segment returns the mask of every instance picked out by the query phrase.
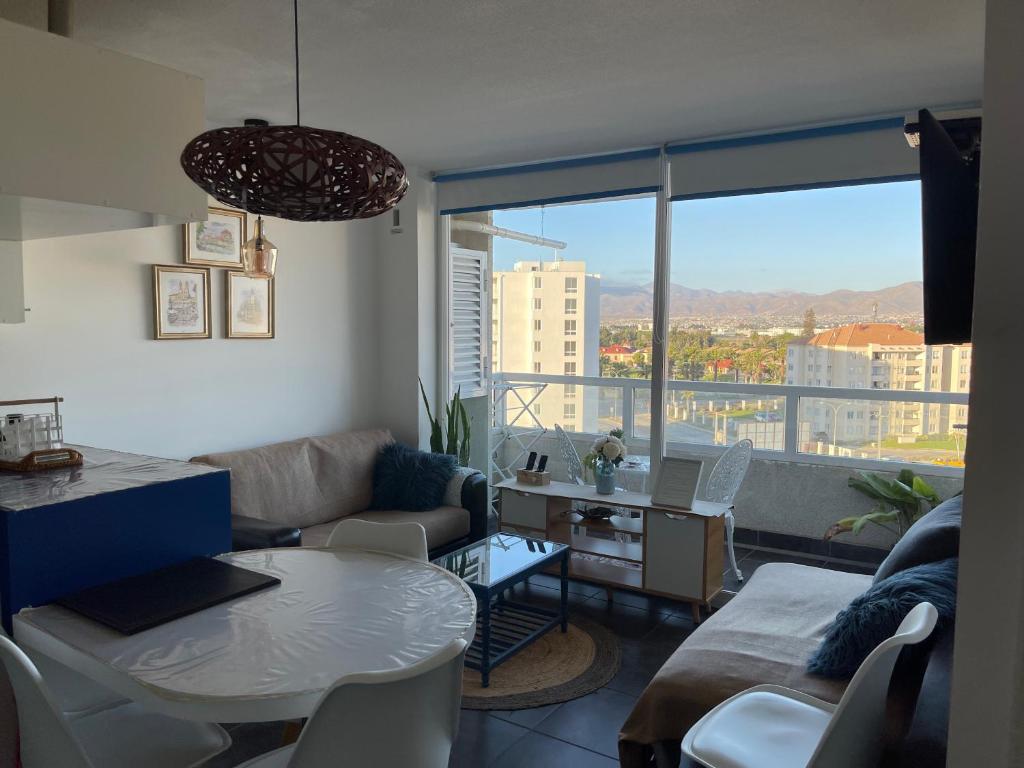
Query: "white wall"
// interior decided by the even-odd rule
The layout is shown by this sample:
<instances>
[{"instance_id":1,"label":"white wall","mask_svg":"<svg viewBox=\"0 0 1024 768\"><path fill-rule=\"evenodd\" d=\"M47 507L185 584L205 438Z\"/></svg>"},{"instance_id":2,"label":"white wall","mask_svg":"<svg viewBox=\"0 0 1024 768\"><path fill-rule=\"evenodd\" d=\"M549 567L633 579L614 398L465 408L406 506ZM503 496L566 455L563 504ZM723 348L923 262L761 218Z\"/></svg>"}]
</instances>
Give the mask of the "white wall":
<instances>
[{"instance_id":1,"label":"white wall","mask_svg":"<svg viewBox=\"0 0 1024 768\"><path fill-rule=\"evenodd\" d=\"M437 282L435 184L424 174L409 168L411 187L399 206L401 233L392 233L392 215L386 214L374 220L379 267L376 315L379 328L380 376L376 384L378 415L380 422L388 425L397 439L414 446L429 447L429 428L422 402L417 379L421 378L436 417L437 381Z\"/></svg>"},{"instance_id":2,"label":"white wall","mask_svg":"<svg viewBox=\"0 0 1024 768\"><path fill-rule=\"evenodd\" d=\"M954 665L949 766L985 766L989 768L1024 765L1024 503L1020 487L1022 416L1018 403L1024 360L1006 351L1019 348L1024 328L1019 296L1024 282L1021 177L1024 172L1024 102L1021 98L1021 84L1024 80L1024 4L1019 0L987 0L983 143L978 249L975 279L970 427L972 436L968 445Z\"/></svg>"},{"instance_id":3,"label":"white wall","mask_svg":"<svg viewBox=\"0 0 1024 768\"><path fill-rule=\"evenodd\" d=\"M185 458L199 453L255 446L289 438L378 424L377 253L372 222L313 224L267 220L267 234L280 248L275 340L224 339L225 271L212 270L212 340L153 341L151 264L181 264L181 227L173 226L27 242L24 247L26 305L32 307L24 325L0 325L0 399L63 395L67 441L173 458Z\"/></svg>"}]
</instances>

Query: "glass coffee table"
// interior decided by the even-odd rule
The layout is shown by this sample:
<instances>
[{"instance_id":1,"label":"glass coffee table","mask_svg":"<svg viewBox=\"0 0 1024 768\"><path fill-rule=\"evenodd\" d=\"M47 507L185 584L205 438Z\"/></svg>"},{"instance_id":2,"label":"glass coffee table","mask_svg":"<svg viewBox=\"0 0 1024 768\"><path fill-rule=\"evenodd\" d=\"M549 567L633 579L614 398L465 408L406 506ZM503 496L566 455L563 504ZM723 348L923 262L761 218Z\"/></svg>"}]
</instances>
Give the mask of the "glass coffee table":
<instances>
[{"instance_id":1,"label":"glass coffee table","mask_svg":"<svg viewBox=\"0 0 1024 768\"><path fill-rule=\"evenodd\" d=\"M566 633L568 620L568 569L570 550L567 545L508 533L498 533L434 560L436 564L461 577L473 591L478 601L476 636L466 655L466 666L480 671L482 686L488 688L490 671L557 625ZM503 593L528 578L556 564L560 565L561 597L558 611L506 600Z\"/></svg>"}]
</instances>

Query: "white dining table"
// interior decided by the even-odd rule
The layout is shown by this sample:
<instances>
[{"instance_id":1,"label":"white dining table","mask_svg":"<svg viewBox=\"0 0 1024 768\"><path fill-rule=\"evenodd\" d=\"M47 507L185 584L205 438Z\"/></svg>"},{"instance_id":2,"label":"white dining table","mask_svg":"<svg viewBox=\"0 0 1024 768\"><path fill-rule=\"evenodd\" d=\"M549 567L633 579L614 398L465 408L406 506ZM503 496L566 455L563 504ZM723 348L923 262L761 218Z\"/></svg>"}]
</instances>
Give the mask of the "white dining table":
<instances>
[{"instance_id":1,"label":"white dining table","mask_svg":"<svg viewBox=\"0 0 1024 768\"><path fill-rule=\"evenodd\" d=\"M45 655L162 714L185 719L212 722L260 722L308 717L325 691L340 678L352 673L401 669L432 656L457 637L471 642L475 633L476 601L468 586L456 576L430 563L377 553L319 548L285 548L225 554L220 558L238 566L279 577L279 585L227 602L127 637L56 604L21 610L13 619L14 638L21 646Z\"/></svg>"}]
</instances>

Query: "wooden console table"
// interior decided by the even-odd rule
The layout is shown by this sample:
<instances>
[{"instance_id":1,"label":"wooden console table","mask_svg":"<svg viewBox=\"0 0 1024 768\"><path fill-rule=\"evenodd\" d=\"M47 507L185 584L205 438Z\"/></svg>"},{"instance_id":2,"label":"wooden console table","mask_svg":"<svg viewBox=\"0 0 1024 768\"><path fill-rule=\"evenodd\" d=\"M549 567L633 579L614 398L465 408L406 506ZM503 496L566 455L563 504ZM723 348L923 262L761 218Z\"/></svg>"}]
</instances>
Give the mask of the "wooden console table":
<instances>
[{"instance_id":1,"label":"wooden console table","mask_svg":"<svg viewBox=\"0 0 1024 768\"><path fill-rule=\"evenodd\" d=\"M690 602L695 622L700 622L700 606L707 606L722 589L724 565L724 516L730 505L695 500L691 511L662 508L653 505L649 494L617 490L613 495L598 495L594 487L558 482L543 486L532 486L509 480L496 484L501 494L501 529L570 545L571 551L569 576L592 582ZM587 520L573 510L573 502L629 509L633 516L614 516L607 520Z\"/></svg>"}]
</instances>

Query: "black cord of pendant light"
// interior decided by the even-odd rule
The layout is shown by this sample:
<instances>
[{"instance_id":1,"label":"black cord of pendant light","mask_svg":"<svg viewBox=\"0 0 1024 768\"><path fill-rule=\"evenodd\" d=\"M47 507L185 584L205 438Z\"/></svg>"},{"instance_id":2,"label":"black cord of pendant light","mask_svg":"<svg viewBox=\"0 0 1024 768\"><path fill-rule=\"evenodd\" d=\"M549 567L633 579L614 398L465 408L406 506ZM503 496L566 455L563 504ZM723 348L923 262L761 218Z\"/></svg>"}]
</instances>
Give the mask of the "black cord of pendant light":
<instances>
[{"instance_id":1,"label":"black cord of pendant light","mask_svg":"<svg viewBox=\"0 0 1024 768\"><path fill-rule=\"evenodd\" d=\"M293 0L294 22L294 39L295 61L295 80L296 102L296 125L301 125L300 112L300 88L299 65L299 36L298 13L298 0Z\"/></svg>"}]
</instances>

